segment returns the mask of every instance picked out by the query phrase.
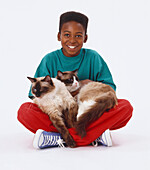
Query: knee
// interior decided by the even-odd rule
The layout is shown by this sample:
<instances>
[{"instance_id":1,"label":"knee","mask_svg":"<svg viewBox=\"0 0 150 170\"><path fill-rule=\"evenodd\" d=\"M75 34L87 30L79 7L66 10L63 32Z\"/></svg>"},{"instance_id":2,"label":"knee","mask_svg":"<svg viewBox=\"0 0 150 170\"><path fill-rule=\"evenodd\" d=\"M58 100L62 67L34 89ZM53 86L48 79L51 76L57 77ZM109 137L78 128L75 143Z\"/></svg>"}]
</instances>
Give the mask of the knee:
<instances>
[{"instance_id":1,"label":"knee","mask_svg":"<svg viewBox=\"0 0 150 170\"><path fill-rule=\"evenodd\" d=\"M25 102L27 103L23 103L20 107L17 113L17 118L20 122L24 116L28 114L28 111L31 106L33 103L29 102Z\"/></svg>"},{"instance_id":2,"label":"knee","mask_svg":"<svg viewBox=\"0 0 150 170\"><path fill-rule=\"evenodd\" d=\"M132 117L133 109L133 107L129 101L125 99L120 99L122 103L123 108L126 110L126 115L127 113L129 117Z\"/></svg>"}]
</instances>

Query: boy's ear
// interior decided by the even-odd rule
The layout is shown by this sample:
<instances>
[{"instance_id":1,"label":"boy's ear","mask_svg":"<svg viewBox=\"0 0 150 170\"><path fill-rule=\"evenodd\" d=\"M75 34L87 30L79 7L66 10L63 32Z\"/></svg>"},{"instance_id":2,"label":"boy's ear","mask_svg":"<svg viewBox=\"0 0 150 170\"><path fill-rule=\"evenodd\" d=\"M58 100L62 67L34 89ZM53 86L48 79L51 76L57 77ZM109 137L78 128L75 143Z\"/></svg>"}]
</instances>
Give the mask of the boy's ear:
<instances>
[{"instance_id":1,"label":"boy's ear","mask_svg":"<svg viewBox=\"0 0 150 170\"><path fill-rule=\"evenodd\" d=\"M88 35L86 33L84 40L84 42L85 44L88 38Z\"/></svg>"},{"instance_id":2,"label":"boy's ear","mask_svg":"<svg viewBox=\"0 0 150 170\"><path fill-rule=\"evenodd\" d=\"M60 39L61 36L59 32L58 31L57 37L58 41L61 41L61 37Z\"/></svg>"}]
</instances>

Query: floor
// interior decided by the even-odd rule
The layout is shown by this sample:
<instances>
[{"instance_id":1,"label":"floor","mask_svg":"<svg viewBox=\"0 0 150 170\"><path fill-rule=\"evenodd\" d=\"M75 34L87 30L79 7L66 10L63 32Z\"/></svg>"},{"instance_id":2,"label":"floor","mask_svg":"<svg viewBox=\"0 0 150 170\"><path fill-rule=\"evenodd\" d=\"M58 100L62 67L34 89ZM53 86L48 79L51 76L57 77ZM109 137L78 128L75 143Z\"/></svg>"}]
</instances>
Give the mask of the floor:
<instances>
[{"instance_id":1,"label":"floor","mask_svg":"<svg viewBox=\"0 0 150 170\"><path fill-rule=\"evenodd\" d=\"M134 170L132 169L141 170L150 170L150 163L149 165L150 158L150 134L140 132L140 134L133 127L135 124L132 118L130 122L126 127L119 130L111 131L112 136L113 140L113 146L111 147L100 146L96 147L90 146L74 148L75 149L67 148L52 148L40 150L35 150L32 145L32 142L34 135L23 127L19 122L9 123L12 127L12 131L7 132L7 130L1 132L0 149L0 169L5 170L27 170L34 169L39 170L48 168L58 170L58 169L65 170L72 170L85 169L89 170L98 168L104 170Z\"/></svg>"}]
</instances>

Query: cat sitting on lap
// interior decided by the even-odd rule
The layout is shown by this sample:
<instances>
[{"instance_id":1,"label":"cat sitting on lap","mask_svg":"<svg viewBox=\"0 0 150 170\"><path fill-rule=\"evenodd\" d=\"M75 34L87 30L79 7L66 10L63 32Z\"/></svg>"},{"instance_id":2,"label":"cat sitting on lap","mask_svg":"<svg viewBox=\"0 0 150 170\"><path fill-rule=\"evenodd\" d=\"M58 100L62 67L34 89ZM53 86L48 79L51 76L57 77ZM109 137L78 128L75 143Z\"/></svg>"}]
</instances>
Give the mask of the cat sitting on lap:
<instances>
[{"instance_id":1,"label":"cat sitting on lap","mask_svg":"<svg viewBox=\"0 0 150 170\"><path fill-rule=\"evenodd\" d=\"M77 70L74 71L68 71L64 72L58 71L57 77L55 77L63 82L64 82L69 92L72 93L75 91L79 92L77 96L78 107L77 122L75 123L75 127L78 134L79 135L83 138L86 134L86 129L88 125L98 119L104 112L109 110L117 105L117 97L115 92L111 86L98 82L94 82L94 81L89 82L85 85L79 82L79 80L77 76Z\"/></svg>"}]
</instances>

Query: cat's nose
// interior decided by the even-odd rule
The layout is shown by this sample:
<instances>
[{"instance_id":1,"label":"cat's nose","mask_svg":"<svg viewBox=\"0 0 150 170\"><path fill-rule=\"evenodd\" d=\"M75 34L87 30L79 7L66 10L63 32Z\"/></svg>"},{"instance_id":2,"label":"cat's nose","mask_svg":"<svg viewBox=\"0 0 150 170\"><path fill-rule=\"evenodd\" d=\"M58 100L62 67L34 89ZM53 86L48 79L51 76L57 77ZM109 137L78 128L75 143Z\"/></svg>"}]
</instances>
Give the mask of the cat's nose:
<instances>
[{"instance_id":1,"label":"cat's nose","mask_svg":"<svg viewBox=\"0 0 150 170\"><path fill-rule=\"evenodd\" d=\"M76 87L78 83L76 81L75 85Z\"/></svg>"},{"instance_id":2,"label":"cat's nose","mask_svg":"<svg viewBox=\"0 0 150 170\"><path fill-rule=\"evenodd\" d=\"M36 94L36 97L40 97L40 94Z\"/></svg>"}]
</instances>

